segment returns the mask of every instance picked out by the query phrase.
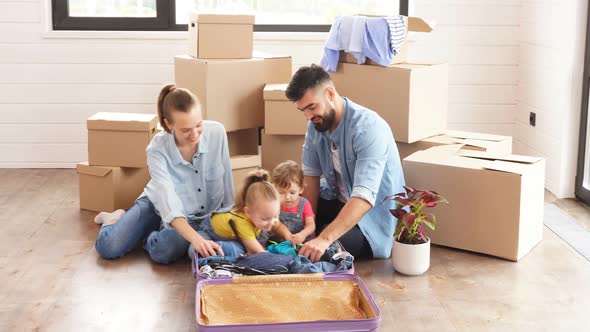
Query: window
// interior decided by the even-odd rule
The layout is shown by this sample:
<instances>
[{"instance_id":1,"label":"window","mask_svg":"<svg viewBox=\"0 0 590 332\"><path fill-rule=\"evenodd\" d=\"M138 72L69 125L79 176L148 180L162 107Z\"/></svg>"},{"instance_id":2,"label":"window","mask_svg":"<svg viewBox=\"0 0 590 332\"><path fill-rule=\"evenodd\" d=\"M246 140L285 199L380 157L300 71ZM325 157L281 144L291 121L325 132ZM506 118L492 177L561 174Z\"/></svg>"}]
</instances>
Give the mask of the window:
<instances>
[{"instance_id":1,"label":"window","mask_svg":"<svg viewBox=\"0 0 590 332\"><path fill-rule=\"evenodd\" d=\"M53 7L53 30L186 30L190 13L194 11L212 13L248 13L256 15L255 31L329 31L330 24L337 15L349 15L357 13L368 14L407 14L408 0L52 0Z\"/></svg>"}]
</instances>

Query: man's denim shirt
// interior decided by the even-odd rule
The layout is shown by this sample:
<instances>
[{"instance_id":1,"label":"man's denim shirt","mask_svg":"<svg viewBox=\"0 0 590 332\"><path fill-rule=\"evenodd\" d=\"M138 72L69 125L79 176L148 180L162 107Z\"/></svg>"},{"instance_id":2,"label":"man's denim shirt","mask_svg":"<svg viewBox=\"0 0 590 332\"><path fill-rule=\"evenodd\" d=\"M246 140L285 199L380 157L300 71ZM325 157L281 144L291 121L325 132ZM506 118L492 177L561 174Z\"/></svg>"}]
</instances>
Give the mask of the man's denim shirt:
<instances>
[{"instance_id":1,"label":"man's denim shirt","mask_svg":"<svg viewBox=\"0 0 590 332\"><path fill-rule=\"evenodd\" d=\"M313 123L309 120L303 150L303 170L305 176L325 176L319 197L328 200L335 200L338 196L338 189L331 156L330 143L334 143L338 149L342 172L342 180L347 200L351 197L358 197L370 203L372 207L362 218L358 225L370 244L374 258L386 258L390 256L393 242L393 234L397 220L388 211L396 206L393 201L383 201L386 197L404 191L403 186L405 182L398 151L390 127L377 113L344 98L343 114L339 124L335 131L321 133L314 129Z\"/></svg>"}]
</instances>

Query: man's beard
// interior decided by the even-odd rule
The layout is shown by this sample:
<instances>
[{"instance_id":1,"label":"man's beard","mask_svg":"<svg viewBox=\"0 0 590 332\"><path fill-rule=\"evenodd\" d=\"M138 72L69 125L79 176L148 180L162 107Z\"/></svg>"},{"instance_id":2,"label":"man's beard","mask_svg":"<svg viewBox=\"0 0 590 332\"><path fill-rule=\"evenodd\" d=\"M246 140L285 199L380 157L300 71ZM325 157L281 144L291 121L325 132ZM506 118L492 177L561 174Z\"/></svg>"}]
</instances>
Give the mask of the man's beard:
<instances>
[{"instance_id":1,"label":"man's beard","mask_svg":"<svg viewBox=\"0 0 590 332\"><path fill-rule=\"evenodd\" d=\"M332 107L330 109L325 117L323 116L317 116L317 117L322 119L323 121L319 123L313 123L313 124L315 129L319 132L324 132L330 129L332 126L335 120L335 111ZM313 118L312 117L312 122L313 122Z\"/></svg>"}]
</instances>

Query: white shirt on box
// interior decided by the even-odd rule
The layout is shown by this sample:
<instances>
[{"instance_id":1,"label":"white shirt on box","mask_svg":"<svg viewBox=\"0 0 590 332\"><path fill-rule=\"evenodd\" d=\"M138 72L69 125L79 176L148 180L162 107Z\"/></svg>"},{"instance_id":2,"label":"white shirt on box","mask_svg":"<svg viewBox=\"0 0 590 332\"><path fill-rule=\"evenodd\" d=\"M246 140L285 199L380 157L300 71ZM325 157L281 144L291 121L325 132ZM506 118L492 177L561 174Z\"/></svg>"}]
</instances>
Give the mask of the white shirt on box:
<instances>
[{"instance_id":1,"label":"white shirt on box","mask_svg":"<svg viewBox=\"0 0 590 332\"><path fill-rule=\"evenodd\" d=\"M331 146L331 153L334 170L339 193L338 196L338 200L343 203L346 203L347 199L346 198L346 194L344 190L344 186L342 181L341 170L342 169L339 156L338 150L336 145L332 141Z\"/></svg>"}]
</instances>

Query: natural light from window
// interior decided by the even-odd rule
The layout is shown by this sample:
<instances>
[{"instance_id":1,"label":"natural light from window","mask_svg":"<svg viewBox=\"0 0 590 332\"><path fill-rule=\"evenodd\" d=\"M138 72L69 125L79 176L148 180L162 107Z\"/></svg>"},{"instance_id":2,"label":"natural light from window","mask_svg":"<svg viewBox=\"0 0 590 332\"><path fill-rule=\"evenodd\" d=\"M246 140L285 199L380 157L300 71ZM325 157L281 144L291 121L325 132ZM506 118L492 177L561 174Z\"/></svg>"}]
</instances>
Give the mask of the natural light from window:
<instances>
[{"instance_id":1,"label":"natural light from window","mask_svg":"<svg viewBox=\"0 0 590 332\"><path fill-rule=\"evenodd\" d=\"M157 17L156 4L156 0L68 0L69 15L73 17Z\"/></svg>"},{"instance_id":2,"label":"natural light from window","mask_svg":"<svg viewBox=\"0 0 590 332\"><path fill-rule=\"evenodd\" d=\"M363 14L374 15L393 15L399 13L399 0L390 1L378 0L176 0L176 18L177 24L187 24L191 12L237 14L256 14L256 24L284 24L291 25L314 24L331 24L336 16L341 15Z\"/></svg>"}]
</instances>

